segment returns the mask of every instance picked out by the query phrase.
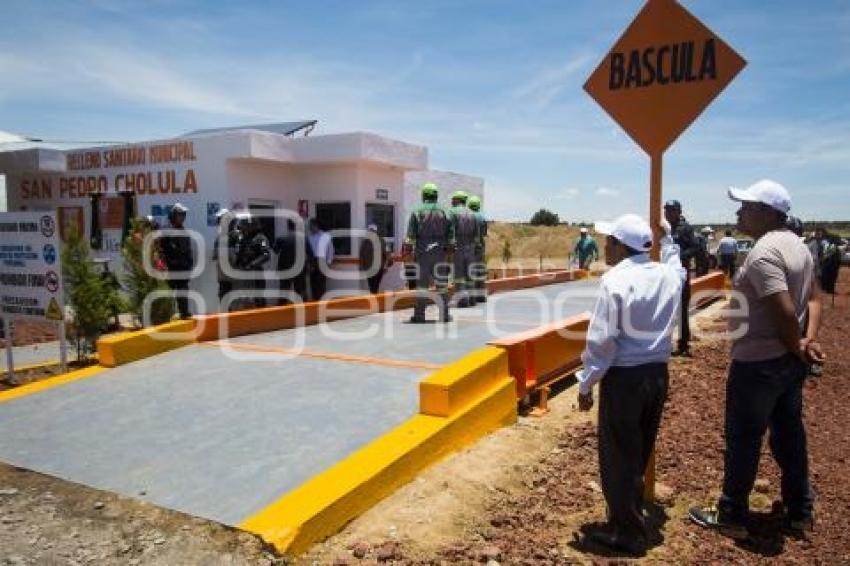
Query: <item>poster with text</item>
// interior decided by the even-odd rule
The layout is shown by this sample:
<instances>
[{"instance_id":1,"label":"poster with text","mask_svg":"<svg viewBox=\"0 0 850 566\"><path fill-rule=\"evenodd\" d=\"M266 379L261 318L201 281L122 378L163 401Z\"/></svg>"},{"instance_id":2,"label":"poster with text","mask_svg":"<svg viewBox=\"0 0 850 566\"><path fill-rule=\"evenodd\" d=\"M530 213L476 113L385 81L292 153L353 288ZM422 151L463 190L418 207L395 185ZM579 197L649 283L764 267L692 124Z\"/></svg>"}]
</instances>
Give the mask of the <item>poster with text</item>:
<instances>
[{"instance_id":1,"label":"poster with text","mask_svg":"<svg viewBox=\"0 0 850 566\"><path fill-rule=\"evenodd\" d=\"M0 315L3 319L28 318L62 320L64 316L59 234L56 212L20 212L0 213L0 282Z\"/></svg>"}]
</instances>

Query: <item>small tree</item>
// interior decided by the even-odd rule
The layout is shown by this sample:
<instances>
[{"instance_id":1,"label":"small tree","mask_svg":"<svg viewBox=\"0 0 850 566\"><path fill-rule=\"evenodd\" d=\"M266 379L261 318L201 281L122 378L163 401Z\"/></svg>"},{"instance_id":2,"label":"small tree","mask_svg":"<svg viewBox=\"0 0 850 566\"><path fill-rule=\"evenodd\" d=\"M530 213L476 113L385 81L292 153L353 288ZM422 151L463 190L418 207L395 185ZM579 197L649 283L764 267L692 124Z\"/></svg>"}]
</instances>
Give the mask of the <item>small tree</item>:
<instances>
[{"instance_id":1,"label":"small tree","mask_svg":"<svg viewBox=\"0 0 850 566\"><path fill-rule=\"evenodd\" d=\"M131 224L130 233L122 248L125 270L124 281L128 294L128 307L136 323L141 325L143 321L143 307L145 299L151 293L157 291L165 291L169 289L165 281L153 277L146 272L143 261L144 245L144 239L151 231L151 227L141 220L133 220ZM160 324L168 321L172 318L174 311L174 303L170 298L164 297L152 302L150 315L151 323ZM155 266L160 259L154 244L149 264Z\"/></svg>"},{"instance_id":2,"label":"small tree","mask_svg":"<svg viewBox=\"0 0 850 566\"><path fill-rule=\"evenodd\" d=\"M74 230L69 236L62 250L62 269L66 291L66 296L73 312L73 323L78 360L87 359L90 353L95 351L96 341L108 325L113 306L121 304L121 299L116 290L94 268L88 243Z\"/></svg>"},{"instance_id":3,"label":"small tree","mask_svg":"<svg viewBox=\"0 0 850 566\"><path fill-rule=\"evenodd\" d=\"M539 209L532 217L530 221L530 225L538 226L542 225L547 226L557 226L559 223L559 218L557 214L546 209Z\"/></svg>"}]
</instances>

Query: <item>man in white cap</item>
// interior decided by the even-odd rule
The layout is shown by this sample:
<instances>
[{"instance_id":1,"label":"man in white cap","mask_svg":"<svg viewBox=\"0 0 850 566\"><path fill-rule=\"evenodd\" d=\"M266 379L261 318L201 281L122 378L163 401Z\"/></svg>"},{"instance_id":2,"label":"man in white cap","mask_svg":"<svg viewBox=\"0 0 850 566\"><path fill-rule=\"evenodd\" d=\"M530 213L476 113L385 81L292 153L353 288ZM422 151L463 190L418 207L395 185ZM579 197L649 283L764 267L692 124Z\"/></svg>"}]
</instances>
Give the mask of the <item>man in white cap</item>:
<instances>
[{"instance_id":1,"label":"man in white cap","mask_svg":"<svg viewBox=\"0 0 850 566\"><path fill-rule=\"evenodd\" d=\"M606 235L605 260L612 268L601 278L600 293L588 329L586 347L582 355L583 368L577 375L579 384L578 409L585 411L593 406L592 386L601 380L598 427L601 486L609 511L609 529L590 534L593 540L615 550L642 556L648 545L641 505L643 490L643 475L654 446L667 392L669 360L672 348L670 337L678 311L685 274L679 255L679 249L670 236L658 227L662 253L662 263L651 261L648 254L653 242L653 232L643 219L629 213L609 223L598 222L595 226L596 231Z\"/></svg>"},{"instance_id":2,"label":"man in white cap","mask_svg":"<svg viewBox=\"0 0 850 566\"><path fill-rule=\"evenodd\" d=\"M169 228L172 234L160 237L160 246L167 269L169 273L168 284L175 293L175 298L180 318L185 319L190 317L188 295L189 279L184 276L194 268L194 260L191 242L191 238L187 235L179 234L187 232L184 225L188 210L188 208L178 201L168 212Z\"/></svg>"},{"instance_id":3,"label":"man in white cap","mask_svg":"<svg viewBox=\"0 0 850 566\"><path fill-rule=\"evenodd\" d=\"M599 251L596 241L590 236L586 227L580 227L580 235L574 247L573 255L578 259L579 268L585 270L589 270L592 262L599 259Z\"/></svg>"},{"instance_id":4,"label":"man in white cap","mask_svg":"<svg viewBox=\"0 0 850 566\"><path fill-rule=\"evenodd\" d=\"M729 328L732 339L731 363L726 386L725 424L725 470L721 496L716 507L693 507L689 513L692 520L702 526L717 529L728 536L740 539L747 538L748 499L755 482L764 432L770 428L769 447L782 472L781 493L785 514L785 526L793 535L806 536L813 527L813 494L809 483L806 434L802 419L802 386L809 364L823 361L822 347L816 341L821 319L821 307L814 287L814 268L812 256L800 239L785 226L792 199L786 189L774 181L762 180L743 190L729 188L730 199L740 202L737 229L757 240L734 279L730 311L743 314L730 316Z\"/></svg>"}]
</instances>

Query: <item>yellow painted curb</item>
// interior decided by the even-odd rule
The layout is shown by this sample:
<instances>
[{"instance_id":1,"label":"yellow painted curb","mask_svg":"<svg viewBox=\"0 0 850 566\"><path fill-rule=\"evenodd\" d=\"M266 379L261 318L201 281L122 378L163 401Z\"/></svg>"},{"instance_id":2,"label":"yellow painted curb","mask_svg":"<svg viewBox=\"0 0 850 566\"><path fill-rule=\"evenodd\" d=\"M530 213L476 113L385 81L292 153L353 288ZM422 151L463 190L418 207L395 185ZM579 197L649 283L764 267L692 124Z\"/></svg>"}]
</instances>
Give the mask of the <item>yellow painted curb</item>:
<instances>
[{"instance_id":1,"label":"yellow painted curb","mask_svg":"<svg viewBox=\"0 0 850 566\"><path fill-rule=\"evenodd\" d=\"M475 352L466 358L480 356L485 364L495 364L505 370L499 378L484 373L484 380L490 384L473 399L469 398L465 406L454 405L457 410L449 417L417 415L284 496L241 523L240 528L257 534L283 552L296 556L314 543L336 532L351 520L412 479L425 468L498 428L515 423L517 416L514 382L507 374L506 354L500 352L501 361L493 362L490 353L483 357ZM453 366L471 371L479 370L464 358ZM457 375L458 381L468 379L466 374Z\"/></svg>"},{"instance_id":2,"label":"yellow painted curb","mask_svg":"<svg viewBox=\"0 0 850 566\"><path fill-rule=\"evenodd\" d=\"M10 401L14 399L36 393L75 381L87 378L104 371L108 369L100 365L96 365L84 368L31 383L0 392L0 403Z\"/></svg>"},{"instance_id":3,"label":"yellow painted curb","mask_svg":"<svg viewBox=\"0 0 850 566\"><path fill-rule=\"evenodd\" d=\"M508 359L504 352L498 348L487 346L476 351L430 375L419 384L420 400L420 414L441 417L449 417L477 399L496 382L509 374Z\"/></svg>"},{"instance_id":4,"label":"yellow painted curb","mask_svg":"<svg viewBox=\"0 0 850 566\"><path fill-rule=\"evenodd\" d=\"M142 359L195 342L195 320L179 320L136 331L117 334L101 338L97 342L98 357L100 364L109 367L113 367Z\"/></svg>"}]
</instances>

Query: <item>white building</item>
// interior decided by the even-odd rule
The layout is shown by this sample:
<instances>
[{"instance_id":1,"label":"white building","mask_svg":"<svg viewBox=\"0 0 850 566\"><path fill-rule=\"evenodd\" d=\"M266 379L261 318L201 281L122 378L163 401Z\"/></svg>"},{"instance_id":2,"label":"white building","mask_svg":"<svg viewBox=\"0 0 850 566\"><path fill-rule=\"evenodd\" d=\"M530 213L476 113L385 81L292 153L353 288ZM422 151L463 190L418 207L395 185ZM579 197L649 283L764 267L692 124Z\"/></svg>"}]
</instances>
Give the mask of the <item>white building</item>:
<instances>
[{"instance_id":1,"label":"white building","mask_svg":"<svg viewBox=\"0 0 850 566\"><path fill-rule=\"evenodd\" d=\"M195 131L177 138L117 146L106 146L67 150L36 148L0 152L0 175L5 175L8 211L57 209L62 229L75 224L90 237L92 225L92 194L98 193L98 219L103 235L103 245L94 255L111 259L113 267L120 269L120 243L124 201L118 191L133 192L137 216L158 216L164 227L168 208L179 201L190 208L185 226L202 234L207 245L205 254L209 257L215 234L214 215L220 208L247 209L270 217L262 221L264 231L273 238L285 230L286 217L274 216L275 211L287 210L323 221L329 228L362 230L374 222L395 252L400 248L410 210L419 200L419 188L423 182L434 181L441 187L441 201L445 202L451 192L460 188L483 197L483 180L473 176L428 170L428 153L425 147L362 132L328 135L309 135L317 122L311 121ZM215 268L209 264L190 287L202 293L210 311L217 310ZM337 238L335 267L354 269L357 241ZM383 288L401 288L400 266L396 265L386 276ZM336 282L337 286L355 291L356 282Z\"/></svg>"}]
</instances>

